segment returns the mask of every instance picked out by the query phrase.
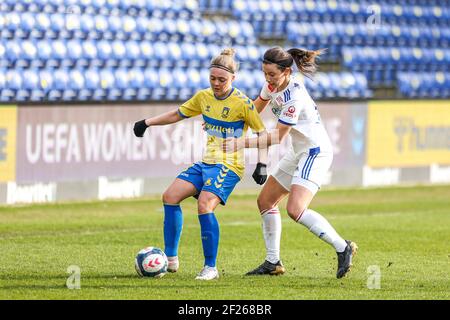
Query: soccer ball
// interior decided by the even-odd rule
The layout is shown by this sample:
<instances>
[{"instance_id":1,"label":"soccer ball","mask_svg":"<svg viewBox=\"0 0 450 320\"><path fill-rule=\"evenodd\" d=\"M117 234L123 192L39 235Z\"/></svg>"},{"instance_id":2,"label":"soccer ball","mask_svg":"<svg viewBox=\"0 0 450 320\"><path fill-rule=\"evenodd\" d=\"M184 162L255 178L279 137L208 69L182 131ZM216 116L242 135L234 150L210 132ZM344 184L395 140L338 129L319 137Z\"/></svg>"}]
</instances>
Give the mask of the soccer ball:
<instances>
[{"instance_id":1,"label":"soccer ball","mask_svg":"<svg viewBox=\"0 0 450 320\"><path fill-rule=\"evenodd\" d=\"M153 277L158 278L162 277L167 273L168 261L167 257L164 252L160 249L156 247L148 247L139 251L135 259L135 268L139 276L144 277Z\"/></svg>"}]
</instances>

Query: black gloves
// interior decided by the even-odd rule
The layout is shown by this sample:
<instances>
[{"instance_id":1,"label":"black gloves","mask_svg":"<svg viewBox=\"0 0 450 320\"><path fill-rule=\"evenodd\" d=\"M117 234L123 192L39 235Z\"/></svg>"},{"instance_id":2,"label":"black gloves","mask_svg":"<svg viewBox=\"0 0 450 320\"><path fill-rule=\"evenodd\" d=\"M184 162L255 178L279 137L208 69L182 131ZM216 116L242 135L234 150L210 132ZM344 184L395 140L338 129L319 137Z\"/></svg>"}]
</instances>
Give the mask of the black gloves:
<instances>
[{"instance_id":1,"label":"black gloves","mask_svg":"<svg viewBox=\"0 0 450 320\"><path fill-rule=\"evenodd\" d=\"M252 175L252 176L256 183L260 185L264 184L267 178L267 165L262 163L257 163L257 165L253 174Z\"/></svg>"},{"instance_id":2,"label":"black gloves","mask_svg":"<svg viewBox=\"0 0 450 320\"><path fill-rule=\"evenodd\" d=\"M134 133L136 137L143 137L143 135L148 127L145 122L145 118L144 120L139 121L134 124Z\"/></svg>"}]
</instances>

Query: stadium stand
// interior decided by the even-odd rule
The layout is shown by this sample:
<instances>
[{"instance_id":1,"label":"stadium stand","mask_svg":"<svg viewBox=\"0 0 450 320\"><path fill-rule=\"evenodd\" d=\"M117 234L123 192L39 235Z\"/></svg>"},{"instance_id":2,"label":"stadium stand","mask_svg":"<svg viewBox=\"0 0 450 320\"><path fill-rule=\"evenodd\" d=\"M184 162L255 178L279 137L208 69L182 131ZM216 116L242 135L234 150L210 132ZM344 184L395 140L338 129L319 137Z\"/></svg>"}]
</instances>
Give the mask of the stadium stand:
<instances>
[{"instance_id":1,"label":"stadium stand","mask_svg":"<svg viewBox=\"0 0 450 320\"><path fill-rule=\"evenodd\" d=\"M371 2L323 0L275 1L237 0L168 0L162 1L140 0L5 0L0 5L0 102L81 101L140 101L157 100L176 101L188 99L196 90L209 86L206 68L211 58L227 45L236 48L241 66L236 85L254 99L265 79L260 71L261 56L269 46L265 40L276 39L284 47L328 48L322 62L338 64L338 69L330 71L323 70L312 80L306 78L306 84L315 99L366 99L374 97L374 89L391 85L397 98L447 98L449 93L450 51L450 0L379 0L375 8ZM381 12L381 24L369 23L372 13Z\"/></svg>"}]
</instances>

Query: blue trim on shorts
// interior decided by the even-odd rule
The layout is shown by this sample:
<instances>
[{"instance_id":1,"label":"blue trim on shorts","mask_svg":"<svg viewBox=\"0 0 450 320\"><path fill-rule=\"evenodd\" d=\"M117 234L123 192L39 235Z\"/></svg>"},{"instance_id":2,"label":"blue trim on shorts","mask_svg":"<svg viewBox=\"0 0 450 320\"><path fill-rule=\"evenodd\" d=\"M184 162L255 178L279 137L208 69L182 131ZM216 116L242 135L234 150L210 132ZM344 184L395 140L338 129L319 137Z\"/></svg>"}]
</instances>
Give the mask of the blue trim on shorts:
<instances>
[{"instance_id":1,"label":"blue trim on shorts","mask_svg":"<svg viewBox=\"0 0 450 320\"><path fill-rule=\"evenodd\" d=\"M309 155L302 169L302 171L301 178L306 179L308 179L313 163L317 156L320 152L320 147L315 147L317 148L311 148L309 151Z\"/></svg>"}]
</instances>

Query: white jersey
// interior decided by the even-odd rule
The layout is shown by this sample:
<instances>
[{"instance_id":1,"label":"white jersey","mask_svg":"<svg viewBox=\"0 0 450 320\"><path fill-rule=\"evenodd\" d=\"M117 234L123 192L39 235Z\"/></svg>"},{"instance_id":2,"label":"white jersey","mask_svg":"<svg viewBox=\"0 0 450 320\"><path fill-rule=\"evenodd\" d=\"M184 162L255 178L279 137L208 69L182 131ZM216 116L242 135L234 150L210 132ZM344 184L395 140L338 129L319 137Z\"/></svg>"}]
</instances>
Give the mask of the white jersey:
<instances>
[{"instance_id":1,"label":"white jersey","mask_svg":"<svg viewBox=\"0 0 450 320\"><path fill-rule=\"evenodd\" d=\"M299 152L303 150L320 147L320 152L332 152L332 147L327 133L323 125L316 105L305 88L301 74L298 73L291 76L289 84L283 91L275 92L267 82L259 95L262 100L270 101L269 105L280 123L292 126L290 133L292 140L292 146L295 152Z\"/></svg>"}]
</instances>

